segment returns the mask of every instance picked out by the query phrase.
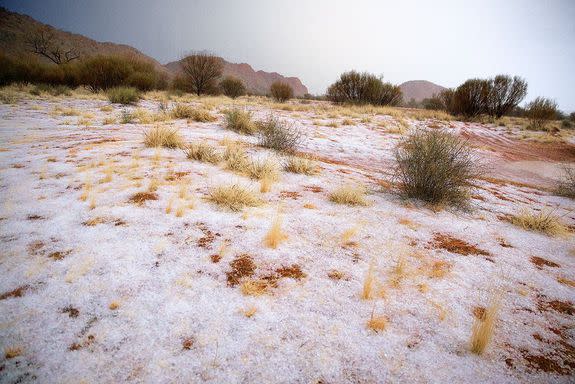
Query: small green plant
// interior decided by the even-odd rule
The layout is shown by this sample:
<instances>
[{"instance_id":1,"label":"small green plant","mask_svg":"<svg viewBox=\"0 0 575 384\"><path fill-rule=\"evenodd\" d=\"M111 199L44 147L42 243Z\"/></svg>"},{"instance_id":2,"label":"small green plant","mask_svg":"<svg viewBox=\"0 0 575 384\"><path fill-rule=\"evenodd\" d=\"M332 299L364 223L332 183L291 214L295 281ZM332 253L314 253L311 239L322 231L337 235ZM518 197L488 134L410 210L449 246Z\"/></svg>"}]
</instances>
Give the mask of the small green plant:
<instances>
[{"instance_id":1,"label":"small green plant","mask_svg":"<svg viewBox=\"0 0 575 384\"><path fill-rule=\"evenodd\" d=\"M112 103L125 104L123 105L134 104L139 100L140 96L139 92L136 88L130 87L115 87L111 88L106 92L109 100Z\"/></svg>"},{"instance_id":2,"label":"small green plant","mask_svg":"<svg viewBox=\"0 0 575 384\"><path fill-rule=\"evenodd\" d=\"M228 76L222 80L219 85L221 90L225 95L234 99L245 94L246 93L246 89L243 83L240 79L230 76Z\"/></svg>"},{"instance_id":3,"label":"small green plant","mask_svg":"<svg viewBox=\"0 0 575 384\"><path fill-rule=\"evenodd\" d=\"M130 124L134 122L135 118L134 114L130 111L128 109L124 109L121 111L120 122L123 124Z\"/></svg>"},{"instance_id":4,"label":"small green plant","mask_svg":"<svg viewBox=\"0 0 575 384\"><path fill-rule=\"evenodd\" d=\"M301 132L292 125L284 121L281 121L270 114L265 120L258 122L259 140L259 144L263 147L285 152L294 152L301 143L302 139Z\"/></svg>"},{"instance_id":5,"label":"small green plant","mask_svg":"<svg viewBox=\"0 0 575 384\"><path fill-rule=\"evenodd\" d=\"M235 132L251 135L257 132L257 125L253 122L251 113L250 112L235 108L235 109L228 110L224 111L225 123L226 128Z\"/></svg>"}]
</instances>

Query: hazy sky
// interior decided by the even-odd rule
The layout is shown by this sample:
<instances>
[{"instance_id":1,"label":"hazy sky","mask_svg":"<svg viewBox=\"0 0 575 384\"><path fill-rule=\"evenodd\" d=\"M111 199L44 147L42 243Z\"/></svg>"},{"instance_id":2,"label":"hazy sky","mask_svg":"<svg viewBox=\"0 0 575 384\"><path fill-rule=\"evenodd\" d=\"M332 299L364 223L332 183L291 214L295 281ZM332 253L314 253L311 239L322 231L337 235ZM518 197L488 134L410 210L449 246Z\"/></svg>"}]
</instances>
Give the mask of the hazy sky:
<instances>
[{"instance_id":1,"label":"hazy sky","mask_svg":"<svg viewBox=\"0 0 575 384\"><path fill-rule=\"evenodd\" d=\"M575 112L575 0L554 1L534 0L465 1L461 0L384 1L352 0L348 1L296 0L277 1L265 0L120 0L0 0L0 4L11 10L29 15L45 23L101 41L110 41L131 45L163 63L177 59L187 50L210 50L233 62L247 62L257 69L299 77L312 93L319 94L344 71L351 69L382 74L387 81L398 83L409 80L425 79L447 87L456 86L468 78L489 76L501 73L515 74L525 77L529 83L529 94L526 101L540 95L554 98L563 110Z\"/></svg>"}]
</instances>

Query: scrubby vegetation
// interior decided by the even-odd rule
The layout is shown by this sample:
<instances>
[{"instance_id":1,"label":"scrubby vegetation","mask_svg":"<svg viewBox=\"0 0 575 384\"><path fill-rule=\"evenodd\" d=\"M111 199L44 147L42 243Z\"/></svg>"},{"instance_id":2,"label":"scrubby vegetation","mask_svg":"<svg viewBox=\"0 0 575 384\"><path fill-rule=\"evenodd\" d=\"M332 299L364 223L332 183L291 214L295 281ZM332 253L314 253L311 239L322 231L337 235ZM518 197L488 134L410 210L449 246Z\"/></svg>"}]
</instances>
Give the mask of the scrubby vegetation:
<instances>
[{"instance_id":1,"label":"scrubby vegetation","mask_svg":"<svg viewBox=\"0 0 575 384\"><path fill-rule=\"evenodd\" d=\"M557 189L558 194L566 197L575 198L575 168L567 166L564 166L563 171L562 179L560 180L559 185Z\"/></svg>"},{"instance_id":2,"label":"scrubby vegetation","mask_svg":"<svg viewBox=\"0 0 575 384\"><path fill-rule=\"evenodd\" d=\"M342 74L339 80L330 86L327 91L327 97L330 101L340 103L370 104L375 105L388 105L395 106L402 102L402 93L400 88L389 83L384 83L381 78L366 72L362 73L354 71L350 71Z\"/></svg>"},{"instance_id":3,"label":"scrubby vegetation","mask_svg":"<svg viewBox=\"0 0 575 384\"><path fill-rule=\"evenodd\" d=\"M471 183L480 173L480 168L466 143L457 137L443 130L417 130L411 134L398 145L395 152L396 166L395 175L400 193L407 197L419 199L432 204L448 204L459 205L465 202L469 196L469 190Z\"/></svg>"},{"instance_id":4,"label":"scrubby vegetation","mask_svg":"<svg viewBox=\"0 0 575 384\"><path fill-rule=\"evenodd\" d=\"M239 133L251 135L257 132L257 125L253 122L251 113L237 108L232 109L224 111L225 123L225 128Z\"/></svg>"},{"instance_id":5,"label":"scrubby vegetation","mask_svg":"<svg viewBox=\"0 0 575 384\"><path fill-rule=\"evenodd\" d=\"M139 93L137 89L132 87L116 87L108 90L107 93L108 98L111 103L117 103L126 105L129 104L133 104L137 102L140 97Z\"/></svg>"},{"instance_id":6,"label":"scrubby vegetation","mask_svg":"<svg viewBox=\"0 0 575 384\"><path fill-rule=\"evenodd\" d=\"M284 169L288 172L300 174L311 175L317 174L319 171L319 167L317 163L311 159L306 157L290 156L284 161Z\"/></svg>"},{"instance_id":7,"label":"scrubby vegetation","mask_svg":"<svg viewBox=\"0 0 575 384\"><path fill-rule=\"evenodd\" d=\"M198 122L212 122L218 119L217 118L204 109L198 109L188 105L182 104L176 104L174 108L170 111L173 118L178 119L189 119Z\"/></svg>"},{"instance_id":8,"label":"scrubby vegetation","mask_svg":"<svg viewBox=\"0 0 575 384\"><path fill-rule=\"evenodd\" d=\"M530 124L529 128L536 130L541 130L545 129L549 121L556 118L557 114L557 106L556 102L550 99L544 98L542 97L538 97L526 105L526 115L529 120Z\"/></svg>"},{"instance_id":9,"label":"scrubby vegetation","mask_svg":"<svg viewBox=\"0 0 575 384\"><path fill-rule=\"evenodd\" d=\"M277 81L271 84L270 93L275 100L279 102L285 102L293 97L294 95L292 87L288 83Z\"/></svg>"},{"instance_id":10,"label":"scrubby vegetation","mask_svg":"<svg viewBox=\"0 0 575 384\"><path fill-rule=\"evenodd\" d=\"M246 94L246 89L243 82L239 79L231 76L228 76L221 80L219 85L221 90L223 94L234 99Z\"/></svg>"},{"instance_id":11,"label":"scrubby vegetation","mask_svg":"<svg viewBox=\"0 0 575 384\"><path fill-rule=\"evenodd\" d=\"M144 144L148 147L153 147L180 148L185 144L177 129L165 126L159 125L161 126L156 126L144 132Z\"/></svg>"},{"instance_id":12,"label":"scrubby vegetation","mask_svg":"<svg viewBox=\"0 0 575 384\"><path fill-rule=\"evenodd\" d=\"M259 145L268 148L280 151L289 152L294 152L301 143L302 139L301 132L291 124L278 119L272 115L270 115L264 120L258 122L259 140Z\"/></svg>"}]
</instances>

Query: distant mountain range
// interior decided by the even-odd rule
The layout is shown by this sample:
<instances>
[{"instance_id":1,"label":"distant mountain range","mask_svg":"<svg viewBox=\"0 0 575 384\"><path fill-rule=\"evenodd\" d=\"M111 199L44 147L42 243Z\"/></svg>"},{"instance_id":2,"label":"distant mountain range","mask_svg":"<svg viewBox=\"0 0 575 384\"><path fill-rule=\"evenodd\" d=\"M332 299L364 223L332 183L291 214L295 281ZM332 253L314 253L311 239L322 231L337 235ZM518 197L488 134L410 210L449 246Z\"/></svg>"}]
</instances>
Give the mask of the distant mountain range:
<instances>
[{"instance_id":1,"label":"distant mountain range","mask_svg":"<svg viewBox=\"0 0 575 384\"><path fill-rule=\"evenodd\" d=\"M414 80L405 82L400 85L403 95L403 99L405 103L406 103L413 99L417 102L421 102L424 98L429 98L441 92L446 89L445 87L435 84L429 81L423 80Z\"/></svg>"},{"instance_id":2,"label":"distant mountain range","mask_svg":"<svg viewBox=\"0 0 575 384\"><path fill-rule=\"evenodd\" d=\"M26 39L40 28L44 28L54 35L55 40L62 42L64 46L75 48L82 57L98 55L116 55L133 56L153 63L158 70L173 76L181 71L180 62L176 61L163 65L153 58L128 45L105 42L99 42L79 34L63 31L37 21L29 16L11 12L0 6L0 52L15 57L28 57L32 55L26 48ZM255 71L249 64L243 63L238 64L229 62L225 61L223 76L231 75L240 78L251 93L262 94L267 94L272 83L279 80L291 85L296 96L302 96L309 92L307 88L297 77L286 77L276 72ZM418 102L440 92L446 88L424 80L406 81L400 85L405 103L413 99ZM45 61L49 59L39 57Z\"/></svg>"}]
</instances>

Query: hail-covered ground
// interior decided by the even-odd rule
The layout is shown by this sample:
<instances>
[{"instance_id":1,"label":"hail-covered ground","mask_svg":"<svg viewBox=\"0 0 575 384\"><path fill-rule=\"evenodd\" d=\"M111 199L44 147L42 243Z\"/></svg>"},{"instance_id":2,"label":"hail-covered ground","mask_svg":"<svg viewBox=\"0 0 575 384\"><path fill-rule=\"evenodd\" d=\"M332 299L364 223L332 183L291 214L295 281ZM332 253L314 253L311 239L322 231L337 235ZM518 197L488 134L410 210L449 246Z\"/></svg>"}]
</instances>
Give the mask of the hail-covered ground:
<instances>
[{"instance_id":1,"label":"hail-covered ground","mask_svg":"<svg viewBox=\"0 0 575 384\"><path fill-rule=\"evenodd\" d=\"M14 103L0 106L0 383L92 383L133 382L156 383L389 383L550 383L573 382L575 369L574 317L575 245L570 235L553 237L514 226L508 218L524 210L553 212L572 230L575 220L573 201L553 194L559 160L573 160L573 137L535 136L517 127L439 120L432 115L398 110L342 109L323 102L290 102L286 108L258 98L234 100L220 98L179 100L184 104L205 108L218 120L205 123L166 118L153 98L140 101L138 106L123 107L95 97L35 97L21 93ZM234 104L251 111L256 121L271 114L296 126L304 136L298 153L315 156L321 171L311 176L284 172L268 193L260 193L260 183L216 165L189 160L181 149L145 148L142 133L158 124L176 127L187 142L204 140L222 150L233 140L241 141L251 157L285 161L285 156L257 146L257 136L240 135L225 129L222 111ZM415 127L442 128L468 139L483 160L487 174L475 184L468 210L434 208L396 196L392 186L393 151L399 140ZM210 190L231 182L248 186L265 204L234 213L210 202ZM482 355L469 351L473 325L494 301L500 303L493 337ZM368 206L350 206L330 202L329 193L344 185L366 186ZM279 216L284 240L274 249L265 245L264 238ZM120 123L130 111L136 115L133 123Z\"/></svg>"}]
</instances>

